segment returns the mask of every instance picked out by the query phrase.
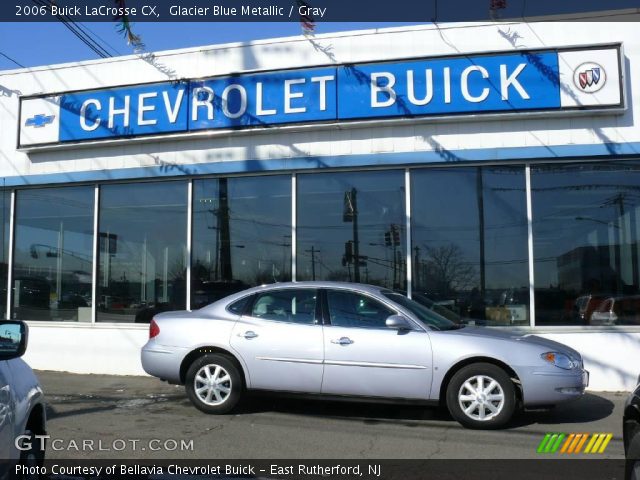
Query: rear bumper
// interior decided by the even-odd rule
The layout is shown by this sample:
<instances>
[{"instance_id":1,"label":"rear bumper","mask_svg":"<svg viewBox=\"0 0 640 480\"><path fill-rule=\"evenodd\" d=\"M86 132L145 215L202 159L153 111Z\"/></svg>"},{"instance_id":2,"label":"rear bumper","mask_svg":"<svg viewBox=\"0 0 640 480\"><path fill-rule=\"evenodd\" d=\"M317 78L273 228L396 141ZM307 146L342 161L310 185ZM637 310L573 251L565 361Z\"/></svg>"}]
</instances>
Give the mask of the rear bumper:
<instances>
[{"instance_id":1,"label":"rear bumper","mask_svg":"<svg viewBox=\"0 0 640 480\"><path fill-rule=\"evenodd\" d=\"M589 372L582 369L576 371L566 372L560 372L556 369L552 371L546 370L534 370L528 373L522 381L523 395L523 402L525 407L541 405L552 405L562 403L573 400L582 396L589 382Z\"/></svg>"},{"instance_id":2,"label":"rear bumper","mask_svg":"<svg viewBox=\"0 0 640 480\"><path fill-rule=\"evenodd\" d=\"M144 371L150 375L174 383L180 383L180 366L187 352L187 349L175 347L170 347L147 343L141 350L141 361Z\"/></svg>"}]
</instances>

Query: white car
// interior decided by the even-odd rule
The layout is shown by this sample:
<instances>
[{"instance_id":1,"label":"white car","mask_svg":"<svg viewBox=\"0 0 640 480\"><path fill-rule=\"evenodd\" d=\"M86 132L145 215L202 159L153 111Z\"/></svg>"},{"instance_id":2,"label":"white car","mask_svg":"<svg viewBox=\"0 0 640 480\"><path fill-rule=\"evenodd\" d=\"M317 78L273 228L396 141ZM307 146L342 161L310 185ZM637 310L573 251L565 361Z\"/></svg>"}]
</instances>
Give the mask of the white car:
<instances>
[{"instance_id":1,"label":"white car","mask_svg":"<svg viewBox=\"0 0 640 480\"><path fill-rule=\"evenodd\" d=\"M245 390L268 390L338 398L355 397L365 400L446 404L454 418L468 428L496 428L506 424L518 408L549 406L579 398L588 384L588 372L584 370L581 354L565 345L536 336L458 325L398 293L375 286L332 282L298 282L268 285L240 292L194 312L171 312L156 314L150 325L150 340L142 349L142 365L147 373L170 382L184 384L190 400L203 412L221 414L231 411Z\"/></svg>"},{"instance_id":2,"label":"white car","mask_svg":"<svg viewBox=\"0 0 640 480\"><path fill-rule=\"evenodd\" d=\"M0 321L0 460L0 478L10 478L16 470L15 466L19 463L31 467L43 465L45 451L39 440L34 437L37 435L46 435L46 415L43 392L38 380L31 368L20 358L26 350L28 339L28 328L25 323L17 321Z\"/></svg>"}]
</instances>

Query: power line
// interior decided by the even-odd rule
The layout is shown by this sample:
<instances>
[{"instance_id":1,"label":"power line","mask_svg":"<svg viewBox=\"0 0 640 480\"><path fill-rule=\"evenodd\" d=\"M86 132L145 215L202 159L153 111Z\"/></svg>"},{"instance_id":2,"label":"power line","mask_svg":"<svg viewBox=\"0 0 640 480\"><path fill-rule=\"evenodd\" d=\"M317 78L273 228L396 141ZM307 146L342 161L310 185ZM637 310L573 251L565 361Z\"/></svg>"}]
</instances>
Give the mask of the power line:
<instances>
[{"instance_id":1,"label":"power line","mask_svg":"<svg viewBox=\"0 0 640 480\"><path fill-rule=\"evenodd\" d=\"M22 68L26 68L26 67L15 60L7 55L0 51L0 55L7 59L18 66Z\"/></svg>"},{"instance_id":2,"label":"power line","mask_svg":"<svg viewBox=\"0 0 640 480\"><path fill-rule=\"evenodd\" d=\"M106 58L113 56L103 47L89 34L78 25L68 16L57 14L56 16L60 22L88 47L101 58ZM52 3L51 0L32 0L32 2L39 6L43 6L51 10Z\"/></svg>"}]
</instances>

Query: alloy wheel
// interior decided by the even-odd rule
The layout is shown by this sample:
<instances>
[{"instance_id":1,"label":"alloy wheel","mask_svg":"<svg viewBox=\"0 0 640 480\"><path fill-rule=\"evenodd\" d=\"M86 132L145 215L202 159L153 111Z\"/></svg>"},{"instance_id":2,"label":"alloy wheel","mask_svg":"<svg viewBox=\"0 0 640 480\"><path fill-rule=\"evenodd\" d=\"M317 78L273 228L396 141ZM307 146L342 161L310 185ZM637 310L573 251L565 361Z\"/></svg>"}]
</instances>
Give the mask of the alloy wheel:
<instances>
[{"instance_id":1,"label":"alloy wheel","mask_svg":"<svg viewBox=\"0 0 640 480\"><path fill-rule=\"evenodd\" d=\"M503 409L505 402L505 397L504 392L499 382L487 375L476 375L467 379L460 388L458 394L458 403L465 415L474 420L481 421L487 421L497 416Z\"/></svg>"},{"instance_id":2,"label":"alloy wheel","mask_svg":"<svg viewBox=\"0 0 640 480\"><path fill-rule=\"evenodd\" d=\"M194 390L200 401L207 405L214 406L220 405L228 399L232 389L232 384L231 377L227 371L221 365L209 364L200 368L196 374L194 380Z\"/></svg>"}]
</instances>

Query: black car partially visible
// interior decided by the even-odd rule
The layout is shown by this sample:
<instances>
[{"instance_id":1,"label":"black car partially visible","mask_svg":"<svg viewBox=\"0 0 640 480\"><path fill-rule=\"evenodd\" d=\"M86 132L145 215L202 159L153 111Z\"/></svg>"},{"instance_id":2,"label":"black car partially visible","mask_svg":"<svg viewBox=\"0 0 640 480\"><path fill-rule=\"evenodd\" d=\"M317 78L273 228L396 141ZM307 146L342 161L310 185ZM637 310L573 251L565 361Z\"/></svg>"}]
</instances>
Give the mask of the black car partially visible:
<instances>
[{"instance_id":1,"label":"black car partially visible","mask_svg":"<svg viewBox=\"0 0 640 480\"><path fill-rule=\"evenodd\" d=\"M639 376L637 386L626 402L623 420L623 434L626 463L626 473L625 478L628 480L640 480L640 378Z\"/></svg>"}]
</instances>

